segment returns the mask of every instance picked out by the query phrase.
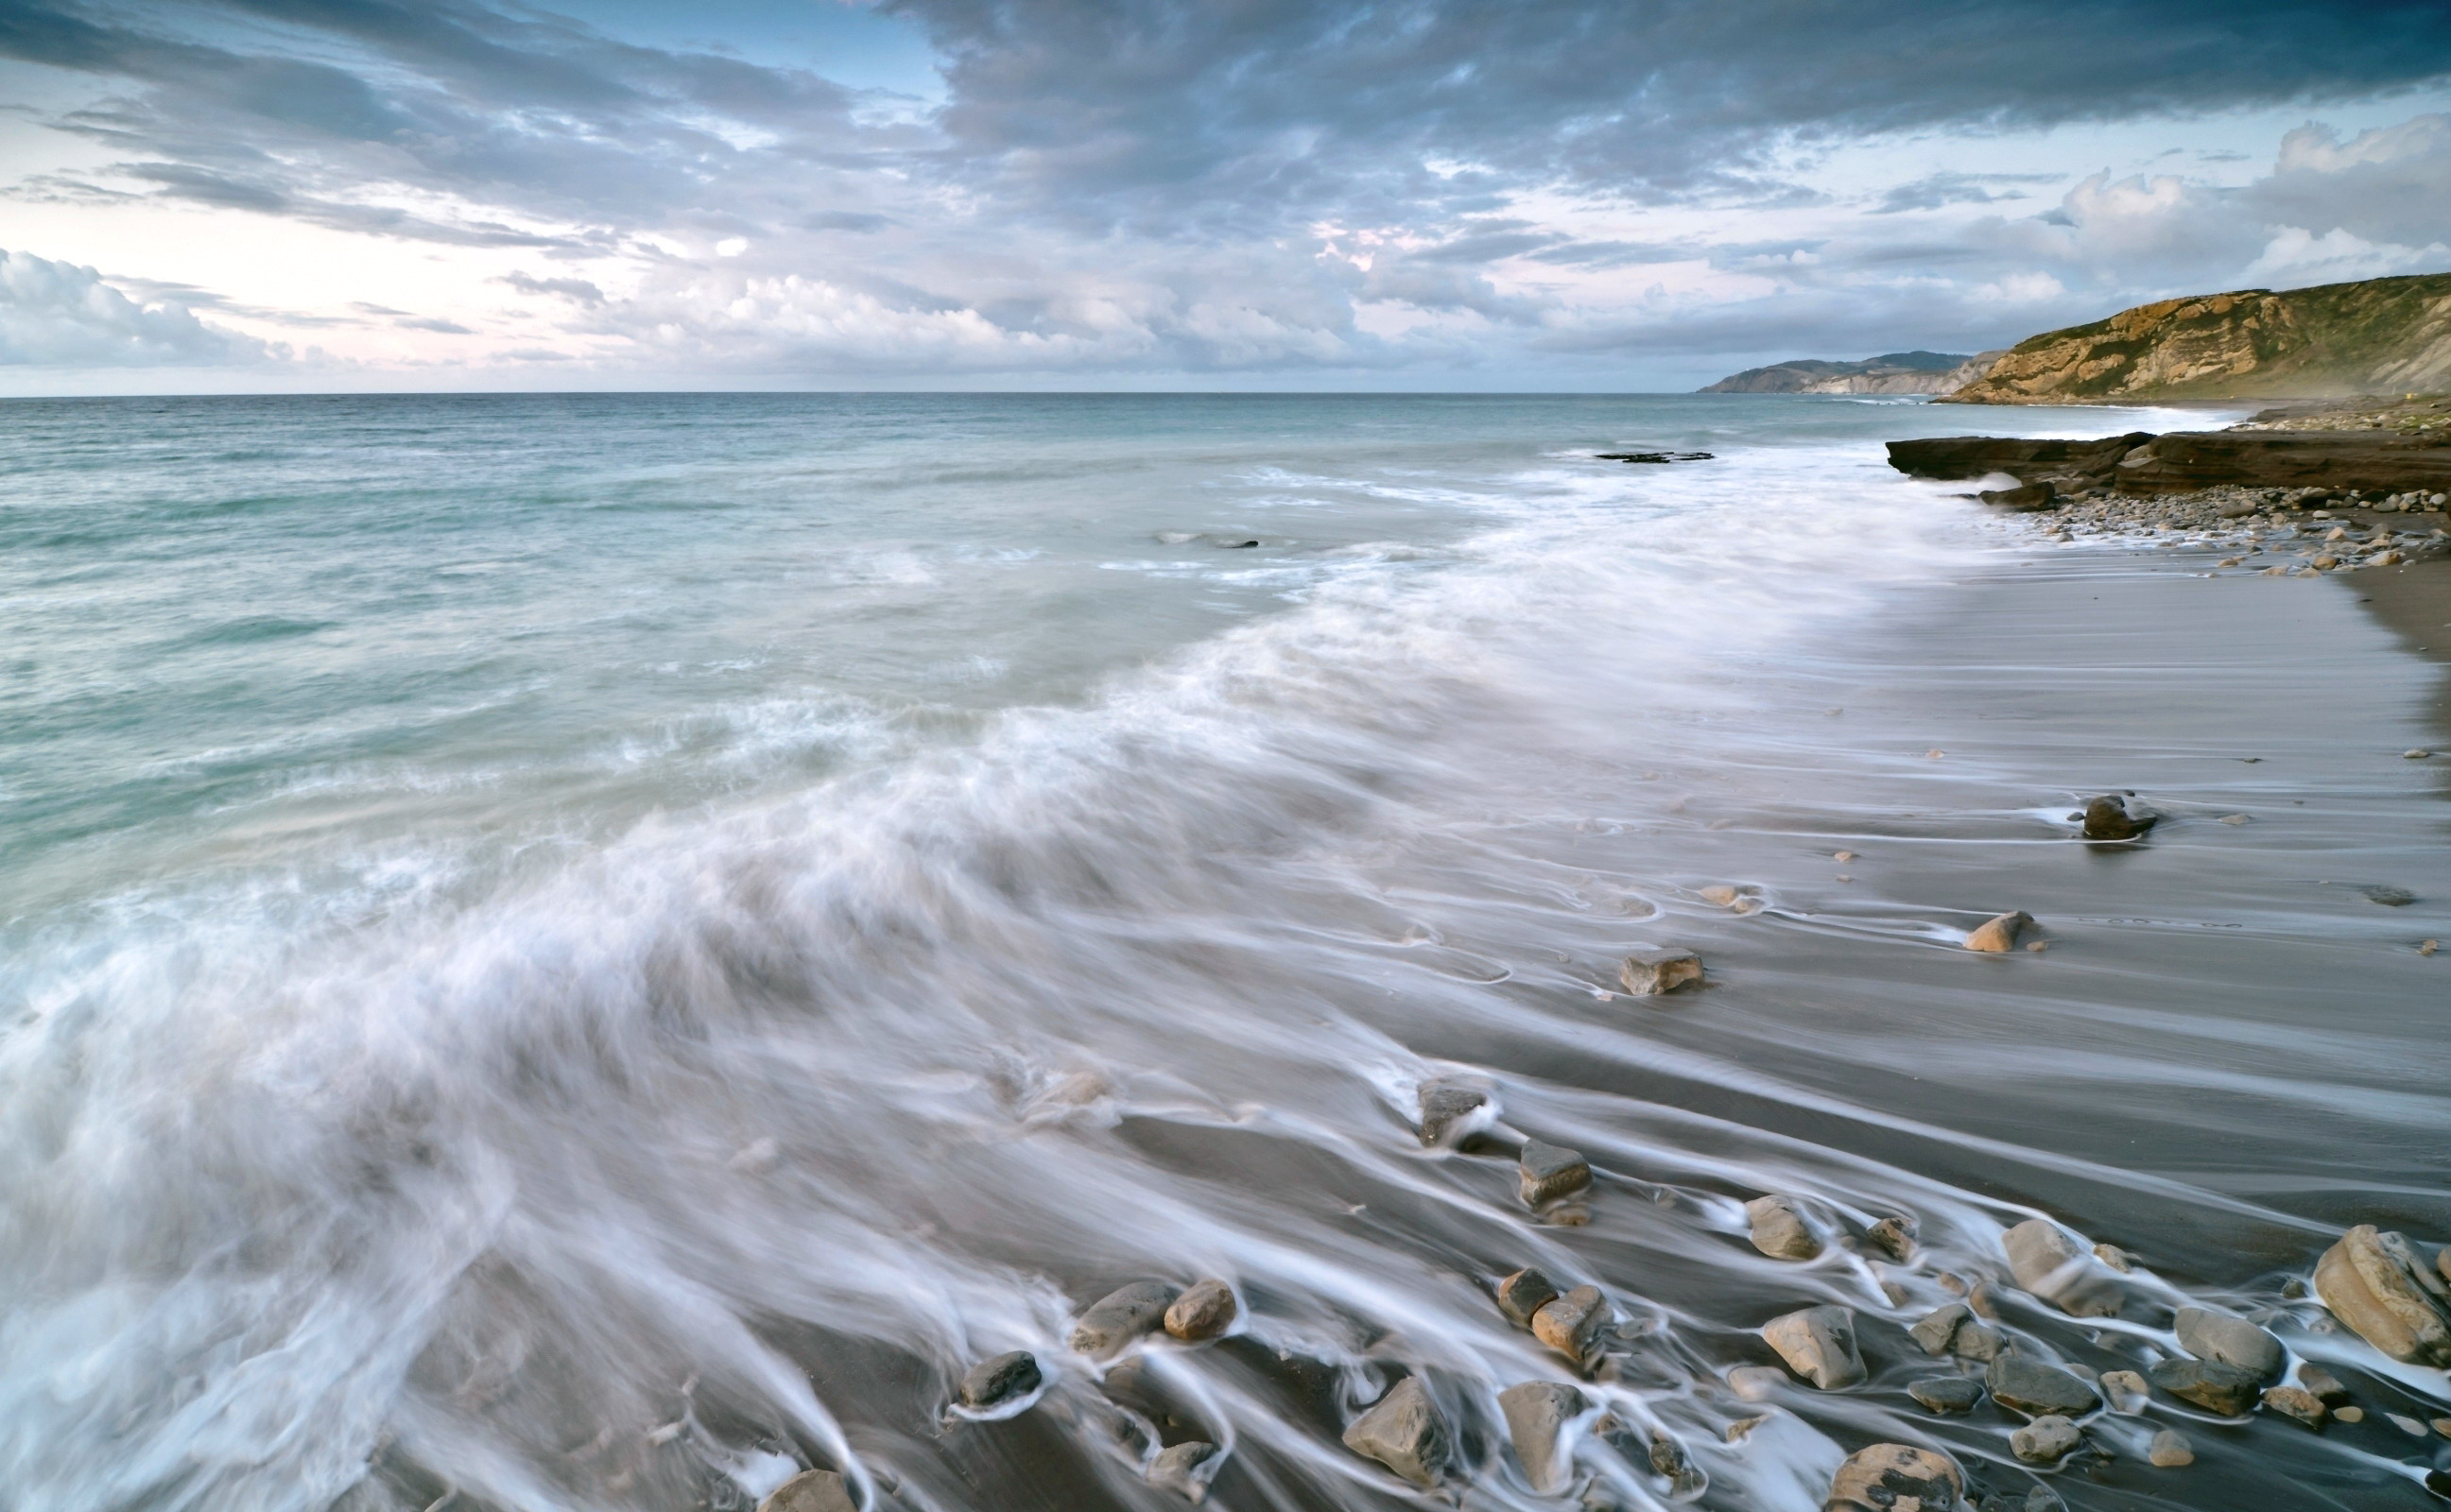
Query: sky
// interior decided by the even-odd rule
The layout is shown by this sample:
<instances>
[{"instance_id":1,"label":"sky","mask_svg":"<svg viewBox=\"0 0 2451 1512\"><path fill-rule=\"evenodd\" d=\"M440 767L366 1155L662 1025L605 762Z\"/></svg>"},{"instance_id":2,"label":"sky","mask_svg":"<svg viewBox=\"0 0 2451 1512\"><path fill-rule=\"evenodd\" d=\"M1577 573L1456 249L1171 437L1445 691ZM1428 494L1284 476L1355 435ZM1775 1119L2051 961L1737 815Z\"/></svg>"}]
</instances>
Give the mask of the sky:
<instances>
[{"instance_id":1,"label":"sky","mask_svg":"<svg viewBox=\"0 0 2451 1512\"><path fill-rule=\"evenodd\" d=\"M1776 359L1989 349L2159 297L2451 269L2451 7L2441 0L0 0L0 394L639 389L1682 390Z\"/></svg>"}]
</instances>

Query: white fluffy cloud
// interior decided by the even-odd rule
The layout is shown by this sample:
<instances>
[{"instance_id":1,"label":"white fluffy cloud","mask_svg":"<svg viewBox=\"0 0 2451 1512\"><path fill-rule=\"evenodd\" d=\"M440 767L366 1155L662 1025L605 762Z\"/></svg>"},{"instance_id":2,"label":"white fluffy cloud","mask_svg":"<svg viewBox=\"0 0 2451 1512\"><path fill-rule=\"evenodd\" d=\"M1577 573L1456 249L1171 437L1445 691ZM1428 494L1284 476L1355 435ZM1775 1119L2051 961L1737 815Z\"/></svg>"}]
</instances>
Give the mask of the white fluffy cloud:
<instances>
[{"instance_id":1,"label":"white fluffy cloud","mask_svg":"<svg viewBox=\"0 0 2451 1512\"><path fill-rule=\"evenodd\" d=\"M0 248L0 363L78 368L173 366L258 362L276 356L265 343L209 324L174 300L140 303L108 282L96 269Z\"/></svg>"}]
</instances>

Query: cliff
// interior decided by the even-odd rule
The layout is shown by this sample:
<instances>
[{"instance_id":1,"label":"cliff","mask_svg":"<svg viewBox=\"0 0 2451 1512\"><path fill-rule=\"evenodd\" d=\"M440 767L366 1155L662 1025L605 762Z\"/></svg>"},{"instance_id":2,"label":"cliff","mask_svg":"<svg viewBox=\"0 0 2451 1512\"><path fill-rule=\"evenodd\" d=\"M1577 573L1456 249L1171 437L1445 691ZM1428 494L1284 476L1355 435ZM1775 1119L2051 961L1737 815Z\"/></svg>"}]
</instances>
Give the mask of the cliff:
<instances>
[{"instance_id":1,"label":"cliff","mask_svg":"<svg viewBox=\"0 0 2451 1512\"><path fill-rule=\"evenodd\" d=\"M1749 393L1934 395L1951 393L1979 374L1999 352L1973 357L1915 351L1886 355L1857 361L1796 359L1741 372L1697 391L1704 393Z\"/></svg>"},{"instance_id":2,"label":"cliff","mask_svg":"<svg viewBox=\"0 0 2451 1512\"><path fill-rule=\"evenodd\" d=\"M1944 397L1954 403L2111 403L2173 398L2292 398L2438 390L2451 385L2451 273L2371 280L2281 292L2250 290L2158 301L2120 312L2105 320L2038 335L2007 351L1982 376Z\"/></svg>"}]
</instances>

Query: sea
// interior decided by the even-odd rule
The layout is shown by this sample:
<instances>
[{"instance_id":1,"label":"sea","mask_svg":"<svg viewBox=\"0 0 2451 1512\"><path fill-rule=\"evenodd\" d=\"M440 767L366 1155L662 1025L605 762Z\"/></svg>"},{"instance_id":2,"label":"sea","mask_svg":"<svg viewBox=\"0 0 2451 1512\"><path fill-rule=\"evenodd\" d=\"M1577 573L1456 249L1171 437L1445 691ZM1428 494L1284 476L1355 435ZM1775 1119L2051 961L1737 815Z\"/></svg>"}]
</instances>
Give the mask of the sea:
<instances>
[{"instance_id":1,"label":"sea","mask_svg":"<svg viewBox=\"0 0 2451 1512\"><path fill-rule=\"evenodd\" d=\"M1891 398L1769 396L480 395L14 400L0 404L0 1507L11 1512L746 1511L805 1468L838 1470L858 1505L920 1512L1224 1508L1818 1508L1839 1461L1874 1442L1941 1448L2001 1507L2417 1509L2451 1453L2443 1373L2383 1359L2306 1294L2314 1259L2351 1223L2450 1240L2451 976L2445 761L2440 663L2363 611L2353 576L2311 581L2221 568L2217 543L2047 539L2033 523L1887 467L1882 440L1971 431L2078 436L2221 424L2201 412L1964 410ZM2027 1464L1997 1405L1936 1416L1905 1388L1984 1367L1925 1352L1907 1326L1967 1300L2021 1353L2094 1374L2174 1358L2177 1307L2241 1314L2349 1383L2363 1422L2227 1419L2170 1397L2085 1420L2077 1455ZM1227 1338L1074 1348L1082 1310L1127 1282L1208 1279L1238 1299ZM2036 1215L2118 1252L2119 1316L2074 1319L2015 1287L2001 1233ZM1340 1439L1403 1376L1422 1380L1445 1429L1441 1486L1419 1491ZM1571 1361L1505 1317L1491 1289L1523 1266L1602 1291L1607 1326ZM1867 1381L1825 1392L1781 1369L1762 1325L1817 1305L1852 1308ZM1535 1486L1510 1446L1498 1392L1538 1379L1580 1391L1563 1486ZM1528 1138L1580 1152L1594 1182L1564 1205L1523 1202L1515 1156ZM2090 795L2134 792L2163 822L2133 845L2086 845L2069 817ZM971 1365L1030 1350L1040 1388L991 1412L954 1400ZM1822 1240L1809 1261L1757 1251L1743 1204L1786 1195ZM1622 990L1626 955L1693 949L1706 979L1660 998ZM1458 1138L1422 1143L1428 1085L1482 1096ZM2015 909L2040 950L1968 953L1966 931ZM1162 1448L1215 1444L1182 1485L1147 1479ZM2149 1463L2161 1430L2190 1440L2192 1465Z\"/></svg>"}]
</instances>

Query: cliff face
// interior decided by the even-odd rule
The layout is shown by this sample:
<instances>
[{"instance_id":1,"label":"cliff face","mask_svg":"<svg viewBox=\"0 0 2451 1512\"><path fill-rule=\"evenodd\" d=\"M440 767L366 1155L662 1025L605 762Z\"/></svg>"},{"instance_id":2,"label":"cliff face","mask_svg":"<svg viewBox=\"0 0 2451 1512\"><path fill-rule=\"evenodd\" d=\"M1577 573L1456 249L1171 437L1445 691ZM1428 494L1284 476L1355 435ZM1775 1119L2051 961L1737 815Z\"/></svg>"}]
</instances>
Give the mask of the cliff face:
<instances>
[{"instance_id":1,"label":"cliff face","mask_svg":"<svg viewBox=\"0 0 2451 1512\"><path fill-rule=\"evenodd\" d=\"M1931 395L1951 393L1981 372L1999 352L1975 357L1917 351L1891 354L1858 361L1798 359L1741 372L1699 391L1703 393L1757 393Z\"/></svg>"},{"instance_id":2,"label":"cliff face","mask_svg":"<svg viewBox=\"0 0 2451 1512\"><path fill-rule=\"evenodd\" d=\"M2284 398L2438 390L2451 385L2451 273L2363 281L2283 292L2250 290L2161 301L2127 310L2099 322L2041 334L2009 350L1978 378L1946 397L1949 403L2096 403L2162 398Z\"/></svg>"}]
</instances>

